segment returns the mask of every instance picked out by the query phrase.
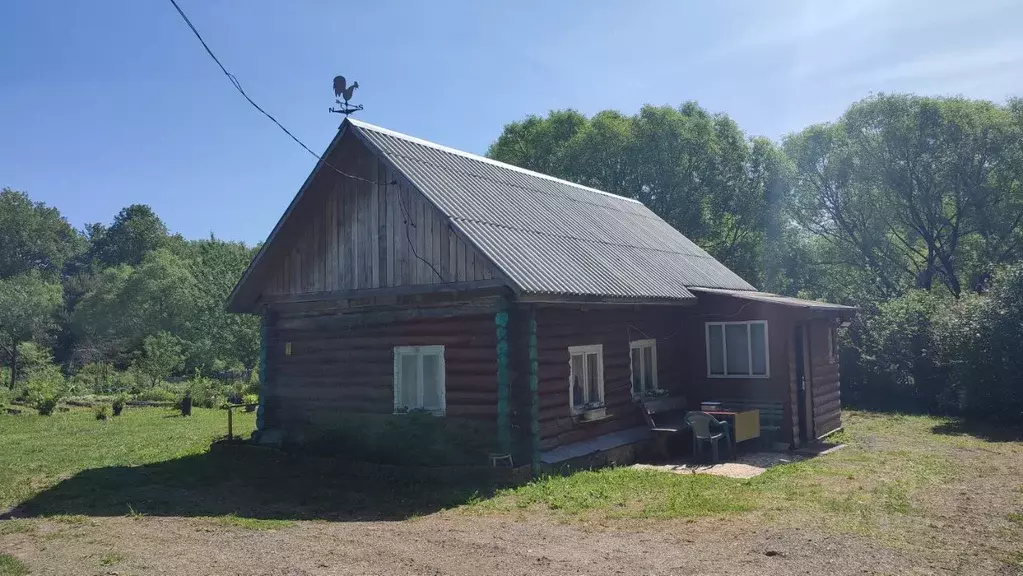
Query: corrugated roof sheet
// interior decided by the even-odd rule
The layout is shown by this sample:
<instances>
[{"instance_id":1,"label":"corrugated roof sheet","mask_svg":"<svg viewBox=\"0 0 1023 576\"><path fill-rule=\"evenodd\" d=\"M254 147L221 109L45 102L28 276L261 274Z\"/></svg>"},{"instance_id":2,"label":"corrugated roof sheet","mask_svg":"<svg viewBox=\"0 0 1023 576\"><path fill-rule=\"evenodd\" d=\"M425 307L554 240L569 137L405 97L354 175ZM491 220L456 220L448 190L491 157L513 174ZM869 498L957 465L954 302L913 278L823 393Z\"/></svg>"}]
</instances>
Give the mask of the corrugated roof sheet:
<instances>
[{"instance_id":1,"label":"corrugated roof sheet","mask_svg":"<svg viewBox=\"0 0 1023 576\"><path fill-rule=\"evenodd\" d=\"M719 262L639 202L432 143L349 118L358 135L379 151L457 226L523 293L634 298L693 299L688 287L709 287L744 291L756 289Z\"/></svg>"},{"instance_id":2,"label":"corrugated roof sheet","mask_svg":"<svg viewBox=\"0 0 1023 576\"><path fill-rule=\"evenodd\" d=\"M858 311L856 307L784 296L766 292L754 292L733 290L693 287L695 292L724 295L747 300L762 302L784 306L816 310L853 312Z\"/></svg>"}]
</instances>

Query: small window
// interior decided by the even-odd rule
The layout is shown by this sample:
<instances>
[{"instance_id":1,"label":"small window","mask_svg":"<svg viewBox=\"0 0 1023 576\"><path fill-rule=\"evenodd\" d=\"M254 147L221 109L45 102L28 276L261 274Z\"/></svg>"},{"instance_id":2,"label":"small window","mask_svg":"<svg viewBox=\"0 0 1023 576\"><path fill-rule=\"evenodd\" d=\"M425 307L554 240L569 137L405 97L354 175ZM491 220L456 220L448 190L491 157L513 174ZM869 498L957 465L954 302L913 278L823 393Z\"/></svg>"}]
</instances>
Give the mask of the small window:
<instances>
[{"instance_id":1,"label":"small window","mask_svg":"<svg viewBox=\"0 0 1023 576\"><path fill-rule=\"evenodd\" d=\"M445 367L443 346L422 346L418 347L394 347L394 411L403 413L413 410L423 410L442 416L445 411Z\"/></svg>"},{"instance_id":2,"label":"small window","mask_svg":"<svg viewBox=\"0 0 1023 576\"><path fill-rule=\"evenodd\" d=\"M652 339L630 341L631 372L632 390L633 396L638 397L644 393L658 389L657 378L657 365L656 340Z\"/></svg>"},{"instance_id":3,"label":"small window","mask_svg":"<svg viewBox=\"0 0 1023 576\"><path fill-rule=\"evenodd\" d=\"M766 378L769 374L767 321L750 321L748 322L723 322L706 324L708 377L747 377Z\"/></svg>"},{"instance_id":4,"label":"small window","mask_svg":"<svg viewBox=\"0 0 1023 576\"><path fill-rule=\"evenodd\" d=\"M587 346L569 347L570 365L570 406L573 413L584 411L587 405L593 405L604 401L603 361L602 354L602 345L591 345Z\"/></svg>"}]
</instances>

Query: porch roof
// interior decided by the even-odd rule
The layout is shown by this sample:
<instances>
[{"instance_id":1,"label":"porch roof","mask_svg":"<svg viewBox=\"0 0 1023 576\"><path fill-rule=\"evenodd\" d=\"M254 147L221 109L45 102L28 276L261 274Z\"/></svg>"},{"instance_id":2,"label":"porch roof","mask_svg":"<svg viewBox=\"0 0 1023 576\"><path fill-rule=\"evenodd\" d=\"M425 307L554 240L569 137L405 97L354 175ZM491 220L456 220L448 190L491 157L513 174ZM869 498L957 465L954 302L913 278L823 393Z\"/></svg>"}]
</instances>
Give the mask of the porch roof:
<instances>
[{"instance_id":1,"label":"porch roof","mask_svg":"<svg viewBox=\"0 0 1023 576\"><path fill-rule=\"evenodd\" d=\"M711 288L703 288L691 287L690 290L698 295L701 293L723 295L745 300L760 302L793 308L797 308L806 310L853 314L859 309L856 307L784 296L767 292L734 290Z\"/></svg>"}]
</instances>

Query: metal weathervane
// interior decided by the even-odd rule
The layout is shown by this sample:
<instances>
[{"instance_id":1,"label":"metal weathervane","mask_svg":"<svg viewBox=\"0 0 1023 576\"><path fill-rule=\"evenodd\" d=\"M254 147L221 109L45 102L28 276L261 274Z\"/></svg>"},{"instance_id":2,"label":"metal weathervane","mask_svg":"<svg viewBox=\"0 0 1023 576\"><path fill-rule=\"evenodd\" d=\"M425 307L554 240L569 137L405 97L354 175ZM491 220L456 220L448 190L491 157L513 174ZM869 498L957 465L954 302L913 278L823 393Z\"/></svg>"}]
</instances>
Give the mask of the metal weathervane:
<instances>
[{"instance_id":1,"label":"metal weathervane","mask_svg":"<svg viewBox=\"0 0 1023 576\"><path fill-rule=\"evenodd\" d=\"M333 83L334 91L338 108L329 108L330 113L338 113L346 116L363 109L362 105L354 105L348 103L352 97L354 92L359 86L358 82L354 82L350 85L348 85L345 77L339 75L334 78Z\"/></svg>"}]
</instances>

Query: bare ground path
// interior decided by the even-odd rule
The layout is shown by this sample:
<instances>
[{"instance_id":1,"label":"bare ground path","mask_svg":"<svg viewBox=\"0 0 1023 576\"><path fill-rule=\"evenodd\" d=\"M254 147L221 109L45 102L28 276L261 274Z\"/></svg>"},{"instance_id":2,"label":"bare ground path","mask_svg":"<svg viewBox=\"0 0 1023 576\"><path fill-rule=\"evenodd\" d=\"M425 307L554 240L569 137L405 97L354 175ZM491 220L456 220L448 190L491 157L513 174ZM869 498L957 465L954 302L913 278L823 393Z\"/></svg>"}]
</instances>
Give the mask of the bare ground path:
<instances>
[{"instance_id":1,"label":"bare ground path","mask_svg":"<svg viewBox=\"0 0 1023 576\"><path fill-rule=\"evenodd\" d=\"M523 520L442 513L423 518L399 522L301 523L266 532L223 526L208 520L177 518L100 518L77 524L51 522L41 523L33 534L14 534L0 538L0 546L32 566L34 573L62 575L105 574L271 575L410 574L416 575L637 574L887 574L932 573L940 568L926 565L914 568L914 560L855 537L826 536L814 530L756 528L748 531L711 521L660 523L626 529L587 525L579 526L545 520Z\"/></svg>"}]
</instances>

